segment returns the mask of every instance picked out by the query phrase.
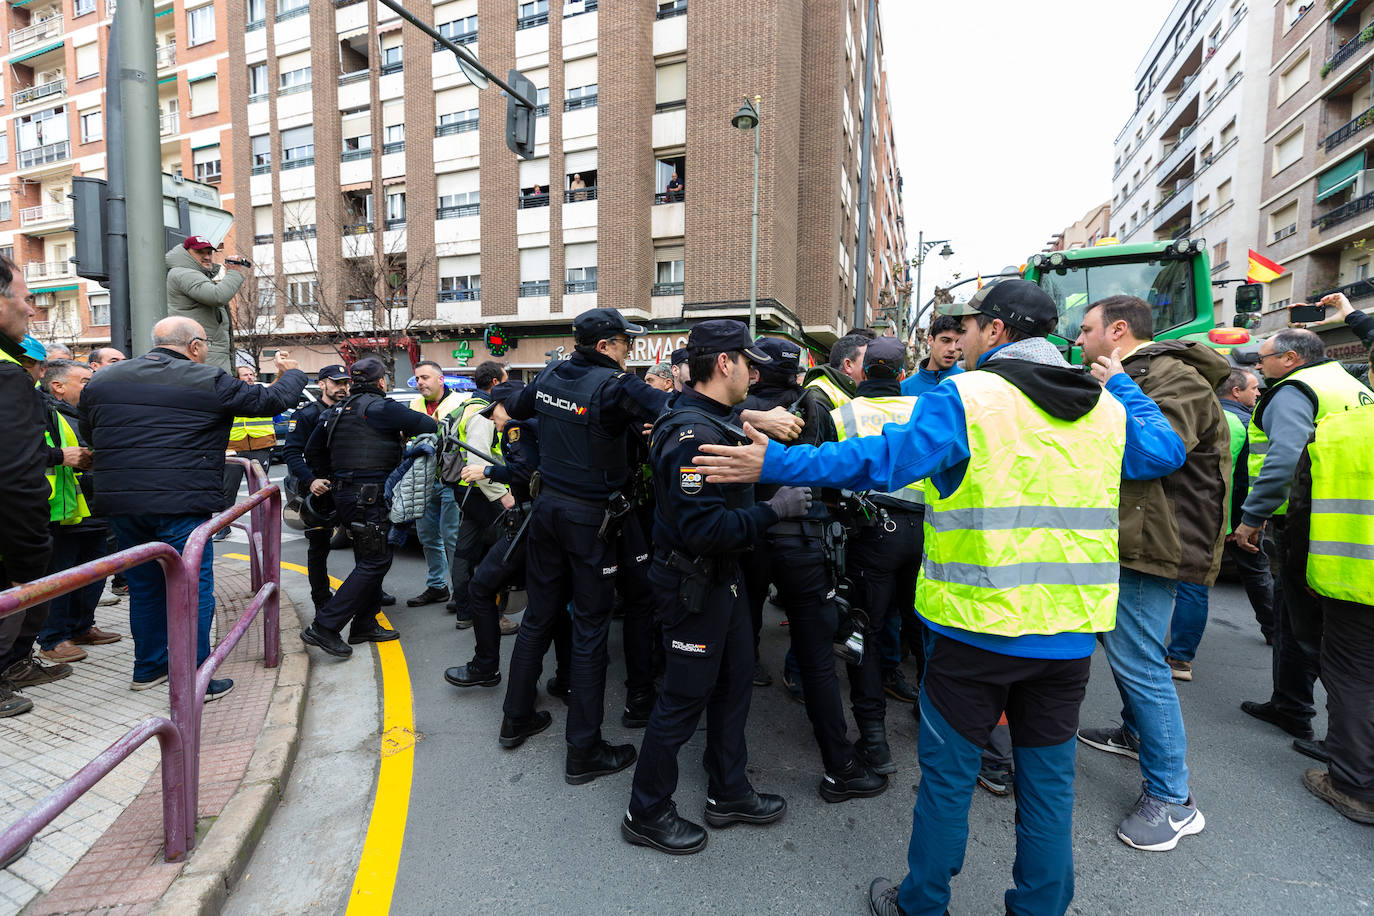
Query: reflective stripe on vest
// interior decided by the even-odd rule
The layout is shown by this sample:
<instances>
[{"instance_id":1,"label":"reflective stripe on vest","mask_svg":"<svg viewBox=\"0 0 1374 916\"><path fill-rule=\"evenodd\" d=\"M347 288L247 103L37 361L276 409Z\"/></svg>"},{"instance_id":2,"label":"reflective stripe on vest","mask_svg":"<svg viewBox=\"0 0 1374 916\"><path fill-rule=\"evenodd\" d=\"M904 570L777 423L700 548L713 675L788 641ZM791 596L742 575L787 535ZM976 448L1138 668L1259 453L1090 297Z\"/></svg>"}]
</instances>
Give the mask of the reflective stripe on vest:
<instances>
[{"instance_id":1,"label":"reflective stripe on vest","mask_svg":"<svg viewBox=\"0 0 1374 916\"><path fill-rule=\"evenodd\" d=\"M235 417L230 427L229 438L230 443L256 438L275 437L274 417Z\"/></svg>"},{"instance_id":2,"label":"reflective stripe on vest","mask_svg":"<svg viewBox=\"0 0 1374 916\"><path fill-rule=\"evenodd\" d=\"M1301 367L1279 381L1265 395L1266 399L1272 398L1274 390L1289 384L1300 384L1316 395L1315 421L1319 423L1332 412L1374 403L1374 392L1352 376L1336 360L1320 364ZM1262 405L1252 416L1248 429L1249 439L1248 471L1251 484L1258 480L1270 442L1257 420L1262 417ZM1275 510L1274 515L1287 514L1287 500Z\"/></svg>"},{"instance_id":3,"label":"reflective stripe on vest","mask_svg":"<svg viewBox=\"0 0 1374 916\"><path fill-rule=\"evenodd\" d=\"M939 625L999 636L1107 631L1114 627L1119 587L1118 519L1121 464L1125 449L1126 413L1117 399L1103 391L1093 409L1075 422L1053 418L1007 381L986 371L963 372L941 384L955 385L964 406L970 458L959 488L945 498L926 480L925 557L919 580L916 607L924 618Z\"/></svg>"},{"instance_id":4,"label":"reflective stripe on vest","mask_svg":"<svg viewBox=\"0 0 1374 916\"><path fill-rule=\"evenodd\" d=\"M469 420L478 414L489 403L476 398L465 401L461 406L461 412L455 424L458 438L468 443L467 428ZM485 450L495 458L503 459L499 436ZM473 486L475 482L459 481L454 486L465 487ZM468 459L486 461L468 451ZM479 448L483 448L481 444L471 443Z\"/></svg>"},{"instance_id":5,"label":"reflective stripe on vest","mask_svg":"<svg viewBox=\"0 0 1374 916\"><path fill-rule=\"evenodd\" d=\"M461 398L456 392L448 391L440 401L435 411L432 415L436 422L442 423L452 412L467 402L468 399ZM408 407L413 410L430 415L427 409L425 397L412 399Z\"/></svg>"},{"instance_id":6,"label":"reflective stripe on vest","mask_svg":"<svg viewBox=\"0 0 1374 916\"><path fill-rule=\"evenodd\" d=\"M852 398L840 388L838 384L825 375L819 375L803 386L807 388L814 388L825 394L832 405L832 409L840 407L850 402Z\"/></svg>"},{"instance_id":7,"label":"reflective stripe on vest","mask_svg":"<svg viewBox=\"0 0 1374 916\"><path fill-rule=\"evenodd\" d=\"M831 411L831 418L835 425L838 441L857 437L880 436L886 423L908 423L917 402L916 396L884 396L880 397L859 397ZM899 490L882 494L888 497L918 506L924 506L923 480L917 480Z\"/></svg>"},{"instance_id":8,"label":"reflective stripe on vest","mask_svg":"<svg viewBox=\"0 0 1374 916\"><path fill-rule=\"evenodd\" d=\"M49 467L46 474L50 489L49 501L50 509L50 521L66 525L76 525L91 514L79 485L75 469L67 466ZM60 448L79 447L80 443L66 419L59 413L53 411L59 430ZM45 430L45 440L50 447L55 445L52 440L51 432Z\"/></svg>"},{"instance_id":9,"label":"reflective stripe on vest","mask_svg":"<svg viewBox=\"0 0 1374 916\"><path fill-rule=\"evenodd\" d=\"M1374 604L1374 453L1369 444L1374 441L1374 406L1330 413L1318 424L1314 441L1308 446L1312 476L1312 512L1307 564L1308 586L1325 597L1368 605Z\"/></svg>"}]
</instances>

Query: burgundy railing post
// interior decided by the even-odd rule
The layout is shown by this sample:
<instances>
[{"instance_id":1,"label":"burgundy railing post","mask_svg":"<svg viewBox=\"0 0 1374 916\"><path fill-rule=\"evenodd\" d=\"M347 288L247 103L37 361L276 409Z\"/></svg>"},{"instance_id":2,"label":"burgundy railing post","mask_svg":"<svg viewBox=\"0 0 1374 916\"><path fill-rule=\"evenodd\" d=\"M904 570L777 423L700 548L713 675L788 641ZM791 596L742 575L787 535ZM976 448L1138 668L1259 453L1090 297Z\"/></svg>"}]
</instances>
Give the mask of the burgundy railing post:
<instances>
[{"instance_id":1,"label":"burgundy railing post","mask_svg":"<svg viewBox=\"0 0 1374 916\"><path fill-rule=\"evenodd\" d=\"M281 519L282 495L280 489L273 487L269 499L263 503L263 513L270 521L262 529L262 554L267 580L271 582L273 587L264 604L263 612L265 665L269 668L276 668L280 661L280 602L281 580L281 525L270 520Z\"/></svg>"}]
</instances>

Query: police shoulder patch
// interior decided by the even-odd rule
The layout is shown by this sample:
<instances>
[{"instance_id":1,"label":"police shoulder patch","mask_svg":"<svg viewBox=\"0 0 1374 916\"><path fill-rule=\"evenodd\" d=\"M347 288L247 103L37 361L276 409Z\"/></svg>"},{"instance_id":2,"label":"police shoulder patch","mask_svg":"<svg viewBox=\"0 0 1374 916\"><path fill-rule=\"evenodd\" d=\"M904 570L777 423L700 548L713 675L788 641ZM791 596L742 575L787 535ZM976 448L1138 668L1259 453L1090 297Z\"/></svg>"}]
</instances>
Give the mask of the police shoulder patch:
<instances>
[{"instance_id":1,"label":"police shoulder patch","mask_svg":"<svg viewBox=\"0 0 1374 916\"><path fill-rule=\"evenodd\" d=\"M686 426L681 428L678 439L679 442L689 439L695 438L695 428L692 426Z\"/></svg>"},{"instance_id":2,"label":"police shoulder patch","mask_svg":"<svg viewBox=\"0 0 1374 916\"><path fill-rule=\"evenodd\" d=\"M680 488L685 494L694 495L700 492L704 483L705 473L701 468L693 467L680 467Z\"/></svg>"},{"instance_id":3,"label":"police shoulder patch","mask_svg":"<svg viewBox=\"0 0 1374 916\"><path fill-rule=\"evenodd\" d=\"M511 427L507 432L507 438L509 442L514 443L519 441L520 437L520 429L517 427Z\"/></svg>"}]
</instances>

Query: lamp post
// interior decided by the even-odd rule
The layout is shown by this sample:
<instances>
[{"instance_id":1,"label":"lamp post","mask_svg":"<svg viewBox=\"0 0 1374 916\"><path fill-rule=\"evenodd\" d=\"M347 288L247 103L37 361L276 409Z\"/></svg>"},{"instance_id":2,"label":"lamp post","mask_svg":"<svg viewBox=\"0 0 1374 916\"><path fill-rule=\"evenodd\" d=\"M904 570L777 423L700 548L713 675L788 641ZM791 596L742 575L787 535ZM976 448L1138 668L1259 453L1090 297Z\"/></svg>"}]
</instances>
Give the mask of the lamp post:
<instances>
[{"instance_id":1,"label":"lamp post","mask_svg":"<svg viewBox=\"0 0 1374 916\"><path fill-rule=\"evenodd\" d=\"M939 244L944 246L938 254L947 261L954 253L947 240L934 240L930 242L924 242L923 230L918 233L917 253L913 261L917 271L916 285L915 287L917 307L920 308L922 281L922 267L925 259L930 250Z\"/></svg>"},{"instance_id":2,"label":"lamp post","mask_svg":"<svg viewBox=\"0 0 1374 916\"><path fill-rule=\"evenodd\" d=\"M731 123L735 127L742 130L752 130L754 135L753 179L753 195L751 241L749 319L749 331L751 338L757 338L757 278L758 256L758 200L759 178L759 128L761 95L754 95L752 102L746 98Z\"/></svg>"}]
</instances>

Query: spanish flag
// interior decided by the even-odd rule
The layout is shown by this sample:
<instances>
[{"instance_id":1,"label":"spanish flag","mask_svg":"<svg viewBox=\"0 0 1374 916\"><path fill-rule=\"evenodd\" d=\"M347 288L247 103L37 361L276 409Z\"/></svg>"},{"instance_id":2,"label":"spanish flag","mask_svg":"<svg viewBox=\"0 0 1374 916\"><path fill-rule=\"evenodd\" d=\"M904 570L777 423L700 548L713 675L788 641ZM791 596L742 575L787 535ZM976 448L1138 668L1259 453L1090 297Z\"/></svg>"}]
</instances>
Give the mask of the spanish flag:
<instances>
[{"instance_id":1,"label":"spanish flag","mask_svg":"<svg viewBox=\"0 0 1374 916\"><path fill-rule=\"evenodd\" d=\"M984 285L983 281L981 277L980 271L977 275L976 289L978 290L982 289Z\"/></svg>"},{"instance_id":2,"label":"spanish flag","mask_svg":"<svg viewBox=\"0 0 1374 916\"><path fill-rule=\"evenodd\" d=\"M1247 277L1247 282L1268 283L1277 278L1286 271L1283 267L1250 249L1248 252L1249 258Z\"/></svg>"}]
</instances>

